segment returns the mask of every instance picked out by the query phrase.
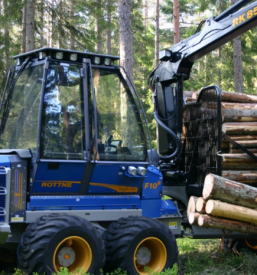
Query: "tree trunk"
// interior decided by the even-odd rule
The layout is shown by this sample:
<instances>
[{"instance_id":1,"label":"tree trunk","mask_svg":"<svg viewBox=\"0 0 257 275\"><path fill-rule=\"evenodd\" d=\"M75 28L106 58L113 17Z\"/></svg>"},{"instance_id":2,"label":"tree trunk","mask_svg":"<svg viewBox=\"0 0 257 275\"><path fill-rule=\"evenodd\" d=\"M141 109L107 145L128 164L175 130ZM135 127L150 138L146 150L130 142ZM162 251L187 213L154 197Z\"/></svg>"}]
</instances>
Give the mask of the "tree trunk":
<instances>
[{"instance_id":1,"label":"tree trunk","mask_svg":"<svg viewBox=\"0 0 257 275\"><path fill-rule=\"evenodd\" d=\"M34 36L35 28L35 11L34 4L33 0L27 0L26 9L26 51L30 51L34 50L35 40Z\"/></svg>"},{"instance_id":2,"label":"tree trunk","mask_svg":"<svg viewBox=\"0 0 257 275\"><path fill-rule=\"evenodd\" d=\"M112 20L111 13L111 9L112 5L111 0L107 0L107 20L108 24L107 25L106 42L107 54L110 55L111 55L111 30L112 32L111 27L112 27L111 24Z\"/></svg>"},{"instance_id":3,"label":"tree trunk","mask_svg":"<svg viewBox=\"0 0 257 275\"><path fill-rule=\"evenodd\" d=\"M244 222L231 220L223 219L207 215L201 215L198 219L198 225L203 227L220 229L245 233L251 233L256 234L257 232L257 227L256 225L252 225Z\"/></svg>"},{"instance_id":4,"label":"tree trunk","mask_svg":"<svg viewBox=\"0 0 257 275\"><path fill-rule=\"evenodd\" d=\"M239 36L234 39L233 40L233 46L234 52L233 50L234 60L234 75L235 87L235 91L238 93L243 93L243 86L242 59L242 51L241 40L241 36ZM235 4L238 0L231 0L231 5Z\"/></svg>"},{"instance_id":5,"label":"tree trunk","mask_svg":"<svg viewBox=\"0 0 257 275\"><path fill-rule=\"evenodd\" d=\"M7 75L10 67L10 37L9 30L8 21L9 20L5 21L4 32L4 42L5 46L4 50L5 54L5 75ZM4 14L7 19L8 17L8 5L7 0L4 0Z\"/></svg>"},{"instance_id":6,"label":"tree trunk","mask_svg":"<svg viewBox=\"0 0 257 275\"><path fill-rule=\"evenodd\" d=\"M145 28L148 28L148 4L147 0L143 0L144 12L144 24Z\"/></svg>"},{"instance_id":7,"label":"tree trunk","mask_svg":"<svg viewBox=\"0 0 257 275\"><path fill-rule=\"evenodd\" d=\"M257 209L257 188L252 187L235 181L232 181L214 174L208 174L205 178L203 190L203 197L205 200L210 199L218 199L233 204L251 208L253 209Z\"/></svg>"},{"instance_id":8,"label":"tree trunk","mask_svg":"<svg viewBox=\"0 0 257 275\"><path fill-rule=\"evenodd\" d=\"M21 49L21 53L24 53L26 50L26 4L23 8L22 17L22 36Z\"/></svg>"},{"instance_id":9,"label":"tree trunk","mask_svg":"<svg viewBox=\"0 0 257 275\"><path fill-rule=\"evenodd\" d=\"M174 0L173 3L173 13L174 29L174 44L176 44L180 42L180 37L179 20L179 0Z\"/></svg>"},{"instance_id":10,"label":"tree trunk","mask_svg":"<svg viewBox=\"0 0 257 275\"><path fill-rule=\"evenodd\" d=\"M157 68L159 63L159 0L156 0L156 19L155 36L155 68Z\"/></svg>"},{"instance_id":11,"label":"tree trunk","mask_svg":"<svg viewBox=\"0 0 257 275\"><path fill-rule=\"evenodd\" d=\"M70 37L70 49L74 49L75 45L74 40L72 28L73 24L74 16L74 0L70 0L70 15L69 13L70 19L70 31L69 29Z\"/></svg>"},{"instance_id":12,"label":"tree trunk","mask_svg":"<svg viewBox=\"0 0 257 275\"><path fill-rule=\"evenodd\" d=\"M215 216L236 220L247 222L257 224L257 211L246 207L230 204L228 203L215 200L208 200L206 204L206 213Z\"/></svg>"},{"instance_id":13,"label":"tree trunk","mask_svg":"<svg viewBox=\"0 0 257 275\"><path fill-rule=\"evenodd\" d=\"M133 40L132 38L131 17L131 0L119 0L118 6L119 12L119 23L120 45L120 63L126 70L133 84L133 49L132 44Z\"/></svg>"},{"instance_id":14,"label":"tree trunk","mask_svg":"<svg viewBox=\"0 0 257 275\"><path fill-rule=\"evenodd\" d=\"M96 10L95 27L96 38L95 51L99 53L103 52L102 51L102 33L101 24L101 20L103 16L102 11L102 1L100 0L96 0L95 5Z\"/></svg>"}]
</instances>

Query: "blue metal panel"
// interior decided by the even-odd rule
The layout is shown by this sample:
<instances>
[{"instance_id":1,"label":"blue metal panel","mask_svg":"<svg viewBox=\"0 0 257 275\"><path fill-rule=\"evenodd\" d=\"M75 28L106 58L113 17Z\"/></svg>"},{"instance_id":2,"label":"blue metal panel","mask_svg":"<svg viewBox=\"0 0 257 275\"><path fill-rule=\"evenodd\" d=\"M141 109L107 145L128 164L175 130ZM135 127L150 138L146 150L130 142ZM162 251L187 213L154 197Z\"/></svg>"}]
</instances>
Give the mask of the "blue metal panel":
<instances>
[{"instance_id":1,"label":"blue metal panel","mask_svg":"<svg viewBox=\"0 0 257 275\"><path fill-rule=\"evenodd\" d=\"M141 208L140 205L140 197L137 195L131 195L113 196L107 195L109 196L32 196L28 205L28 210L32 210L35 209L39 210L54 209L58 210L63 209L61 210L78 209L137 209Z\"/></svg>"},{"instance_id":2,"label":"blue metal panel","mask_svg":"<svg viewBox=\"0 0 257 275\"><path fill-rule=\"evenodd\" d=\"M87 194L120 194L124 193L135 194L139 193L142 181L146 177L136 176L128 176L126 172L128 165L122 165L113 163L115 164L96 164L88 187Z\"/></svg>"},{"instance_id":3,"label":"blue metal panel","mask_svg":"<svg viewBox=\"0 0 257 275\"><path fill-rule=\"evenodd\" d=\"M68 163L60 162L58 169L48 169L48 162L40 162L37 171L33 187L33 193L48 193L69 194L74 193L74 194L78 193L80 187L83 174L85 167L86 163Z\"/></svg>"},{"instance_id":4,"label":"blue metal panel","mask_svg":"<svg viewBox=\"0 0 257 275\"><path fill-rule=\"evenodd\" d=\"M178 210L176 206L172 200L161 200L161 214L164 215L170 215L178 213Z\"/></svg>"},{"instance_id":5,"label":"blue metal panel","mask_svg":"<svg viewBox=\"0 0 257 275\"><path fill-rule=\"evenodd\" d=\"M149 166L147 170L148 170L147 173L148 177L144 180L142 188L142 199L160 199L162 190L163 178L163 177L159 169L154 166Z\"/></svg>"},{"instance_id":6,"label":"blue metal panel","mask_svg":"<svg viewBox=\"0 0 257 275\"><path fill-rule=\"evenodd\" d=\"M142 211L143 216L147 216L150 217L155 218L159 217L163 215L172 215L178 213L177 209L173 202L170 200L155 199L152 199L148 200L143 200L141 201Z\"/></svg>"},{"instance_id":7,"label":"blue metal panel","mask_svg":"<svg viewBox=\"0 0 257 275\"><path fill-rule=\"evenodd\" d=\"M8 156L4 155L0 155L0 166L7 167L11 168L10 167L10 160Z\"/></svg>"}]
</instances>

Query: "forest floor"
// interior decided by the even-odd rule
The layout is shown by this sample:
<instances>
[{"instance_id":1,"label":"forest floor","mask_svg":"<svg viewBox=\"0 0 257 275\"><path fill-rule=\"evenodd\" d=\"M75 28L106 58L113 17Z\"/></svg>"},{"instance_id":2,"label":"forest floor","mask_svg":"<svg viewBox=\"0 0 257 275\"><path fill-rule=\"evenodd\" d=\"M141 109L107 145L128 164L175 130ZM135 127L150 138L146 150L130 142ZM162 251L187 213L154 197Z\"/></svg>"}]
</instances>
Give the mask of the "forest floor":
<instances>
[{"instance_id":1,"label":"forest floor","mask_svg":"<svg viewBox=\"0 0 257 275\"><path fill-rule=\"evenodd\" d=\"M206 274L219 275L257 275L257 255L245 248L241 248L240 251L236 250L233 251L222 248L221 240L212 240L208 239L204 240L195 240L187 238L182 239L178 239L177 242L179 251L178 275L196 275L200 274L202 275Z\"/></svg>"}]
</instances>

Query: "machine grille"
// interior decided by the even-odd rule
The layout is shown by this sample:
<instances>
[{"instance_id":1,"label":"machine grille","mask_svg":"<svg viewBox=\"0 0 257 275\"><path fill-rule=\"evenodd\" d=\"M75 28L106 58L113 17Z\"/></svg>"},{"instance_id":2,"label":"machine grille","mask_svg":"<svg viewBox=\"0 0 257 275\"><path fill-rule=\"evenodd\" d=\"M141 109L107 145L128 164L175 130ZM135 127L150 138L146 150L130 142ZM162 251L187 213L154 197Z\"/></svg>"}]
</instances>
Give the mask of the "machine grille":
<instances>
[{"instance_id":1,"label":"machine grille","mask_svg":"<svg viewBox=\"0 0 257 275\"><path fill-rule=\"evenodd\" d=\"M4 222L5 221L6 209L5 211L6 205L6 197L7 193L6 186L6 178L7 172L5 168L4 167L0 167L0 222Z\"/></svg>"}]
</instances>

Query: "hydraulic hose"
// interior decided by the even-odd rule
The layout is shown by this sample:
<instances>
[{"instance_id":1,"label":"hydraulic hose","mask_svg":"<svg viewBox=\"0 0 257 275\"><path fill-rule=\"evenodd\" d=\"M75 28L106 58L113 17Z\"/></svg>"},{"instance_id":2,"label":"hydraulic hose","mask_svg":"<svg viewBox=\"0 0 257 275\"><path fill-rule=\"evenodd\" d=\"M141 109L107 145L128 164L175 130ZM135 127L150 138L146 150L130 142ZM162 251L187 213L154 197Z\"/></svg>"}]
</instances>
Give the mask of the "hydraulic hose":
<instances>
[{"instance_id":1,"label":"hydraulic hose","mask_svg":"<svg viewBox=\"0 0 257 275\"><path fill-rule=\"evenodd\" d=\"M180 141L176 134L161 121L158 116L156 112L155 110L153 114L155 119L159 125L161 127L168 132L168 133L172 138L175 142L176 144L176 148L174 152L171 155L165 156L160 155L160 159L169 159L174 157L178 155L181 146Z\"/></svg>"}]
</instances>

